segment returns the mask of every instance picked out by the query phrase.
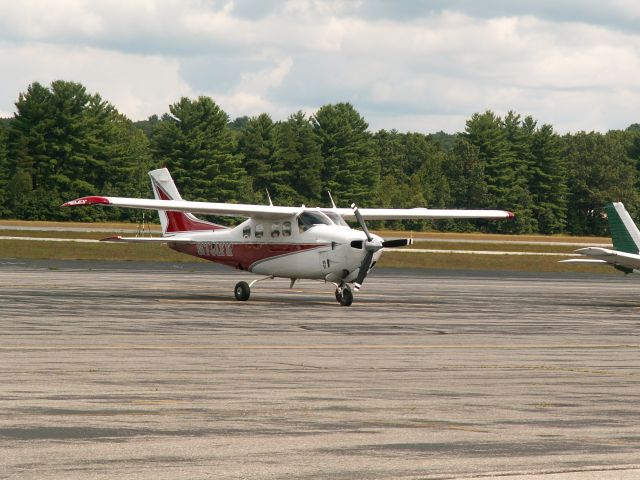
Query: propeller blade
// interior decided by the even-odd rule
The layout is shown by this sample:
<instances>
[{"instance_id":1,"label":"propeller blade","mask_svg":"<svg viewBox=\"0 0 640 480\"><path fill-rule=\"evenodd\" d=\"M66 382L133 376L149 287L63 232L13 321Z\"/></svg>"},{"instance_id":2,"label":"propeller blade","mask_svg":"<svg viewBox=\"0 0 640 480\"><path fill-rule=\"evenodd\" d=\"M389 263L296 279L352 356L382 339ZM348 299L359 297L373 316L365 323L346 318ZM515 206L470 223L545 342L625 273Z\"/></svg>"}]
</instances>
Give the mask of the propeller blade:
<instances>
[{"instance_id":1,"label":"propeller blade","mask_svg":"<svg viewBox=\"0 0 640 480\"><path fill-rule=\"evenodd\" d=\"M408 246L413 244L414 242L412 238L409 238L405 239L399 239L387 240L382 242L383 248L391 248Z\"/></svg>"},{"instance_id":2,"label":"propeller blade","mask_svg":"<svg viewBox=\"0 0 640 480\"><path fill-rule=\"evenodd\" d=\"M366 236L370 243L373 239L373 238L369 232L364 221L364 220L355 203L354 203L350 206L353 210L357 220L359 224Z\"/></svg>"},{"instance_id":3,"label":"propeller blade","mask_svg":"<svg viewBox=\"0 0 640 480\"><path fill-rule=\"evenodd\" d=\"M355 291L359 291L361 287L363 282L366 277L372 261L374 252L369 250L366 254L360 267L357 279L353 283Z\"/></svg>"}]
</instances>

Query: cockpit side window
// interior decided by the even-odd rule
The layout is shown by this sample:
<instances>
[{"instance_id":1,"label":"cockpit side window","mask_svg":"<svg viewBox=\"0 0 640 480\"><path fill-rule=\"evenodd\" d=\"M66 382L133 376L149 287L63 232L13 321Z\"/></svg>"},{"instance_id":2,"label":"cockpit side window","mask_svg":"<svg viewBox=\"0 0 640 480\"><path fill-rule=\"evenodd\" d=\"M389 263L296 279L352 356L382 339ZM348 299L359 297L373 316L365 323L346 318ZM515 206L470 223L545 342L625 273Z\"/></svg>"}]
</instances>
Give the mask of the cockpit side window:
<instances>
[{"instance_id":1,"label":"cockpit side window","mask_svg":"<svg viewBox=\"0 0 640 480\"><path fill-rule=\"evenodd\" d=\"M304 211L298 216L297 221L301 232L307 231L307 230L316 225L331 225L331 222L326 216L319 212L309 211Z\"/></svg>"},{"instance_id":2,"label":"cockpit side window","mask_svg":"<svg viewBox=\"0 0 640 480\"><path fill-rule=\"evenodd\" d=\"M341 216L334 212L327 211L323 211L324 214L332 220L334 224L342 226L348 226Z\"/></svg>"}]
</instances>

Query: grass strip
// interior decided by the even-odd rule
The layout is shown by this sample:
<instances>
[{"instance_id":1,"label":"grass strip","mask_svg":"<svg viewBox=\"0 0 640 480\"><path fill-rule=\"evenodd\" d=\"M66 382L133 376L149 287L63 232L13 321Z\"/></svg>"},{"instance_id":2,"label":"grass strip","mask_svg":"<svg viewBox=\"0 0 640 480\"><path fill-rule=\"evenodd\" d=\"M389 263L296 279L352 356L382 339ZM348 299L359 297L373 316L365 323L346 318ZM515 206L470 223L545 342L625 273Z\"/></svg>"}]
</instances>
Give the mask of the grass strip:
<instances>
[{"instance_id":1,"label":"grass strip","mask_svg":"<svg viewBox=\"0 0 640 480\"><path fill-rule=\"evenodd\" d=\"M39 259L84 260L148 261L177 263L206 262L204 260L178 253L161 244L135 244L85 243L12 240L0 240L0 258L9 259ZM594 265L570 265L557 263L557 261L568 258L561 255L545 257L529 256L435 253L385 252L378 265L393 268L429 268L452 269L499 270L538 272L570 271L575 272L616 273L611 267ZM523 246L522 251L526 251L527 246ZM452 244L447 244L451 250Z\"/></svg>"}]
</instances>

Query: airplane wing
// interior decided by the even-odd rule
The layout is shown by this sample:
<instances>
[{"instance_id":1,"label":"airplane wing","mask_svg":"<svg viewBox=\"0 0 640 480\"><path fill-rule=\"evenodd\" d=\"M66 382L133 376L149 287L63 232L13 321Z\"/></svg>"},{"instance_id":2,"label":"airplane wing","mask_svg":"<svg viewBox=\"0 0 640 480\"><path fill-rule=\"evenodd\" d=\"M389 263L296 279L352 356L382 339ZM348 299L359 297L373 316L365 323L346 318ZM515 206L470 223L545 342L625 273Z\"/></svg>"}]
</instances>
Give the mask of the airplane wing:
<instances>
[{"instance_id":1,"label":"airplane wing","mask_svg":"<svg viewBox=\"0 0 640 480\"><path fill-rule=\"evenodd\" d=\"M404 209L382 208L359 208L359 211L364 219L369 220L438 219L492 219L513 218L514 214L512 212L500 210L474 210L452 209L438 209L418 208ZM322 211L328 211L336 213L340 215L346 220L356 220L354 210L346 208L336 208L334 209L319 209Z\"/></svg>"},{"instance_id":2,"label":"airplane wing","mask_svg":"<svg viewBox=\"0 0 640 480\"><path fill-rule=\"evenodd\" d=\"M64 203L62 207L76 206L101 205L142 209L172 211L224 216L249 217L267 219L282 219L296 214L302 211L305 207L294 207L263 205L237 204L172 200L144 199L119 197L90 196L80 198ZM510 218L514 216L512 212L500 210L429 209L425 208L398 209L384 208L360 208L360 212L365 219L376 220L433 219L469 219L476 218L493 219ZM348 220L356 220L354 211L350 208L320 209L320 211L333 212Z\"/></svg>"},{"instance_id":3,"label":"airplane wing","mask_svg":"<svg viewBox=\"0 0 640 480\"><path fill-rule=\"evenodd\" d=\"M587 261L592 260L588 263L607 263L616 266L623 267L629 269L635 269L640 270L640 255L629 253L598 247L589 247L576 250L575 252L592 258L586 259L573 259L573 261L568 260L562 261L565 263L586 263L585 260ZM577 260L582 260L582 262L578 262Z\"/></svg>"},{"instance_id":4,"label":"airplane wing","mask_svg":"<svg viewBox=\"0 0 640 480\"><path fill-rule=\"evenodd\" d=\"M607 264L606 260L598 259L577 258L573 258L571 259L563 260L559 261L559 263L580 264Z\"/></svg>"},{"instance_id":5,"label":"airplane wing","mask_svg":"<svg viewBox=\"0 0 640 480\"><path fill-rule=\"evenodd\" d=\"M87 196L64 203L63 207L75 206L104 205L118 207L183 212L236 217L249 217L267 219L280 219L289 217L300 212L303 207L288 207L264 205L233 204L227 203L198 202L179 200L166 200L144 199L119 197Z\"/></svg>"}]
</instances>

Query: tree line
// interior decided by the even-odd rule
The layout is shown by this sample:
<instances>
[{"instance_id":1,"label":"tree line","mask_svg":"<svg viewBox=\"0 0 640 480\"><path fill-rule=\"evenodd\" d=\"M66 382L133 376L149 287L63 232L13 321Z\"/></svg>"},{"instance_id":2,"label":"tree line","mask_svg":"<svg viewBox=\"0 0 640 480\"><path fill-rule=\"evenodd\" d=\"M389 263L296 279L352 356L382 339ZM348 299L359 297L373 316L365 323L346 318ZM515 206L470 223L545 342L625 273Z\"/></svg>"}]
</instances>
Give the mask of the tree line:
<instances>
[{"instance_id":1,"label":"tree line","mask_svg":"<svg viewBox=\"0 0 640 480\"><path fill-rule=\"evenodd\" d=\"M141 219L141 211L97 208L61 209L63 201L88 195L148 197L152 195L146 173L153 168L168 166L184 198L197 201L267 203L267 190L276 205L329 206L328 189L340 207L356 202L359 206L457 208L497 208L515 211L515 221L386 222L386 227L462 231L591 235L607 234L602 206L609 201L622 200L634 217L639 210L640 124L605 133L583 132L560 135L551 126L513 112L501 117L490 111L473 114L460 134L401 133L395 130L371 132L364 117L349 103L325 104L309 117L299 110L284 121L273 121L269 114L231 119L210 97L183 98L169 107L169 113L133 123L102 97L76 82L56 81L49 86L33 82L18 98L14 118L0 120L0 218L92 221Z\"/></svg>"}]
</instances>

